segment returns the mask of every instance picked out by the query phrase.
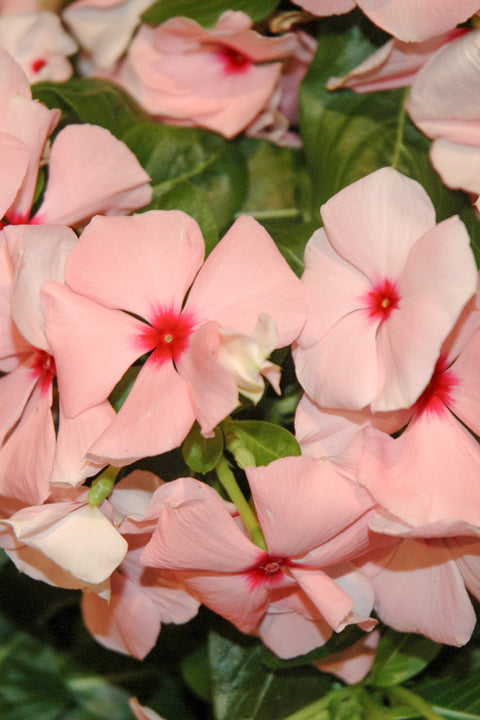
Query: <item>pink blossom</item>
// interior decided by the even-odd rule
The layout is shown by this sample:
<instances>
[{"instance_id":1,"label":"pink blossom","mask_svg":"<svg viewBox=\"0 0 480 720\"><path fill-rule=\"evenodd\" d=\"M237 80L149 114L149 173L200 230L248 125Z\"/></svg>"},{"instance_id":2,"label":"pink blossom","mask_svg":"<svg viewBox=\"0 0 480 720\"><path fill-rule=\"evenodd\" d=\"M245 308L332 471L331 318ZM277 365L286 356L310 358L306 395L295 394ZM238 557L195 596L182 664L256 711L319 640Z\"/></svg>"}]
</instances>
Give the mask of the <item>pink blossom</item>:
<instances>
[{"instance_id":1,"label":"pink blossom","mask_svg":"<svg viewBox=\"0 0 480 720\"><path fill-rule=\"evenodd\" d=\"M283 658L305 653L325 643L334 630L338 632L348 624L357 623L369 629L375 624L368 618L373 597L366 579L353 570L349 560L370 543L366 531L372 500L359 486L336 474L332 466L307 457L279 459L268 466L246 470L259 522L266 540L266 551L253 544L231 515L226 504L212 488L191 478L181 478L160 488L155 494L150 511L158 515L158 525L143 555L143 561L148 565L170 570L206 605L232 622L243 632L258 634L271 649Z\"/></svg>"},{"instance_id":2,"label":"pink blossom","mask_svg":"<svg viewBox=\"0 0 480 720\"><path fill-rule=\"evenodd\" d=\"M371 669L375 658L376 650L381 638L381 634L379 630L374 630L362 638L345 650L334 653L323 660L314 662L315 667L323 672L332 673L348 684L352 684L360 682L367 676Z\"/></svg>"},{"instance_id":3,"label":"pink blossom","mask_svg":"<svg viewBox=\"0 0 480 720\"><path fill-rule=\"evenodd\" d=\"M478 100L480 88L480 29L459 38L442 49L424 66L415 79L407 106L411 118L425 134L434 140L430 154L432 162L446 184L450 187L463 189L476 195L480 195L480 104Z\"/></svg>"},{"instance_id":4,"label":"pink blossom","mask_svg":"<svg viewBox=\"0 0 480 720\"><path fill-rule=\"evenodd\" d=\"M456 29L419 43L404 42L395 38L391 39L363 62L343 77L331 77L326 86L332 90L342 87L353 88L357 93L373 92L411 85L419 70L433 55L437 51L447 43L468 32L468 29Z\"/></svg>"},{"instance_id":5,"label":"pink blossom","mask_svg":"<svg viewBox=\"0 0 480 720\"><path fill-rule=\"evenodd\" d=\"M294 349L294 359L298 377L305 390L320 407L359 410L369 405L372 411L389 411L411 406L428 383L443 342L455 323L463 307L476 290L477 274L467 231L458 218L454 216L436 226L433 206L421 185L390 168L383 168L345 188L323 205L321 211L325 226L314 234L307 245L303 281L307 295L308 308L307 321Z\"/></svg>"},{"instance_id":6,"label":"pink blossom","mask_svg":"<svg viewBox=\"0 0 480 720\"><path fill-rule=\"evenodd\" d=\"M162 121L186 125L196 125L216 131L229 138L238 134L267 106L279 80L282 69L281 61L296 51L298 42L293 34L275 38L263 37L251 29L252 20L242 12L227 11L219 19L214 29L208 31L189 18L173 18L154 28L146 25L141 26L130 46L127 56L112 78L130 92L144 108Z\"/></svg>"},{"instance_id":7,"label":"pink blossom","mask_svg":"<svg viewBox=\"0 0 480 720\"><path fill-rule=\"evenodd\" d=\"M458 24L466 21L479 10L479 0L413 0L295 0L296 4L313 13L322 16L345 13L357 6L368 16L371 21L387 32L406 42L421 42L450 30Z\"/></svg>"},{"instance_id":8,"label":"pink blossom","mask_svg":"<svg viewBox=\"0 0 480 720\"><path fill-rule=\"evenodd\" d=\"M160 453L180 445L197 418L205 435L238 405L237 373L232 374L221 354L224 329L248 336L254 334L260 313L271 316L278 334L276 348L287 345L296 337L304 321L304 298L301 284L285 262L267 232L250 217L240 217L202 265L205 248L200 229L193 219L179 211L153 211L129 218L95 218L84 231L66 266L66 285L47 283L43 288L49 340L54 348L60 393L66 413L72 417L105 400L130 365L146 353L150 354L115 420L91 450L93 456L114 458L117 466L143 456Z\"/></svg>"}]
</instances>

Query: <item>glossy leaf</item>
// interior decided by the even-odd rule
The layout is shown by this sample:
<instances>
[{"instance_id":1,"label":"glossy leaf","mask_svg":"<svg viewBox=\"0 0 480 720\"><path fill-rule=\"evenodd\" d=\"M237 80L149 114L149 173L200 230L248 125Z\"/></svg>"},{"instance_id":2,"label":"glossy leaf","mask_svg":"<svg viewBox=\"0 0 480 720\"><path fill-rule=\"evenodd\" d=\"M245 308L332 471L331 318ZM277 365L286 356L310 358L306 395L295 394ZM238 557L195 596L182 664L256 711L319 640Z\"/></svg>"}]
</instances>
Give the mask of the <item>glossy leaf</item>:
<instances>
[{"instance_id":1,"label":"glossy leaf","mask_svg":"<svg viewBox=\"0 0 480 720\"><path fill-rule=\"evenodd\" d=\"M243 468L252 464L256 466L266 465L275 460L283 457L300 455L301 451L297 440L286 428L263 421L243 421L229 420L222 424L224 430L226 446L233 454L238 464Z\"/></svg>"},{"instance_id":2,"label":"glossy leaf","mask_svg":"<svg viewBox=\"0 0 480 720\"><path fill-rule=\"evenodd\" d=\"M279 4L279 0L203 0L197 3L186 0L159 0L143 13L142 18L144 22L154 25L160 24L172 17L185 16L193 19L205 27L213 27L222 13L228 10L242 11L250 16L253 22L258 22L272 13Z\"/></svg>"},{"instance_id":3,"label":"glossy leaf","mask_svg":"<svg viewBox=\"0 0 480 720\"><path fill-rule=\"evenodd\" d=\"M436 656L442 646L420 635L402 633L389 629L383 636L378 647L373 667L368 680L369 684L379 687L387 687L400 684L421 672Z\"/></svg>"},{"instance_id":4,"label":"glossy leaf","mask_svg":"<svg viewBox=\"0 0 480 720\"><path fill-rule=\"evenodd\" d=\"M183 444L182 449L184 460L193 471L204 474L210 471L215 467L223 452L223 435L220 429L216 427L214 437L210 438L206 438L201 434L199 425L196 422Z\"/></svg>"},{"instance_id":5,"label":"glossy leaf","mask_svg":"<svg viewBox=\"0 0 480 720\"><path fill-rule=\"evenodd\" d=\"M61 108L64 122L79 122L96 124L106 128L117 138L121 138L130 129L134 127L140 122L145 122L150 118L126 92L116 85L106 80L93 78L74 78L64 83L45 82L36 84L32 88L34 98L39 100L50 108Z\"/></svg>"}]
</instances>

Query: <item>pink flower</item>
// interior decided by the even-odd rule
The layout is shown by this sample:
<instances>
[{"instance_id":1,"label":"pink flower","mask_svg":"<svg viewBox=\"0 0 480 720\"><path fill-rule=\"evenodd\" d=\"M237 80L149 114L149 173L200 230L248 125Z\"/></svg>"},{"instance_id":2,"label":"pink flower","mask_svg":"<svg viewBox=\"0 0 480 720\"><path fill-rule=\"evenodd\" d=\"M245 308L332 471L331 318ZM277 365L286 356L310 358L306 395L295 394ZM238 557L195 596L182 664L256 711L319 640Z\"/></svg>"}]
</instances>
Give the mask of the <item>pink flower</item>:
<instances>
[{"instance_id":1,"label":"pink flower","mask_svg":"<svg viewBox=\"0 0 480 720\"><path fill-rule=\"evenodd\" d=\"M356 485L336 474L332 466L306 457L280 459L265 467L246 469L258 518L266 540L266 552L253 544L231 515L226 504L212 488L191 478L181 478L160 488L155 495L149 512L158 514L158 526L143 555L144 564L170 570L206 605L232 622L243 632L258 634L271 649L283 658L305 653L325 643L334 631L340 632L347 624L358 623L369 629L375 624L368 618L373 598L365 578L354 571L349 559L362 552L369 542L367 528L371 499Z\"/></svg>"},{"instance_id":2,"label":"pink flower","mask_svg":"<svg viewBox=\"0 0 480 720\"><path fill-rule=\"evenodd\" d=\"M433 55L437 51L447 43L468 32L468 29L455 29L420 43L404 42L393 38L380 48L372 55L342 78L334 77L328 81L327 87L332 90L342 87L353 88L357 93L373 92L411 85L419 70Z\"/></svg>"},{"instance_id":3,"label":"pink flower","mask_svg":"<svg viewBox=\"0 0 480 720\"><path fill-rule=\"evenodd\" d=\"M479 0L434 0L369 0L295 0L297 4L315 14L323 16L348 12L357 5L370 19L374 23L389 33L406 42L420 42L450 30L458 24L467 21L479 8Z\"/></svg>"},{"instance_id":4,"label":"pink flower","mask_svg":"<svg viewBox=\"0 0 480 720\"><path fill-rule=\"evenodd\" d=\"M430 154L432 162L444 181L449 187L459 188L480 196L480 103L478 99L480 90L480 29L459 38L439 51L422 69L417 76L413 84L407 108L412 119L424 133L434 140Z\"/></svg>"},{"instance_id":5,"label":"pink flower","mask_svg":"<svg viewBox=\"0 0 480 720\"><path fill-rule=\"evenodd\" d=\"M155 712L149 708L140 704L136 698L131 698L129 702L130 708L135 716L136 720L165 720Z\"/></svg>"},{"instance_id":6,"label":"pink flower","mask_svg":"<svg viewBox=\"0 0 480 720\"><path fill-rule=\"evenodd\" d=\"M238 339L237 359L248 363L246 373L233 372L220 350L232 340L231 331L246 336L255 335L259 314L269 315L276 327L275 347L285 346L295 338L304 322L304 298L301 284L285 262L267 232L250 217L240 217L203 264L204 241L196 221L180 211L153 211L129 218L95 218L84 231L77 246L72 252L66 265L66 286L50 283L43 286L48 338L54 348L60 393L66 413L72 417L105 400L131 364L146 353L150 353L115 421L91 449L92 456L115 458L115 464L124 464L135 458L160 453L180 445L196 418L207 435L235 407L246 376L251 390L251 362L257 363L257 373L265 372L263 347L271 347L268 328L250 342L258 343L252 355L242 350L248 341Z\"/></svg>"},{"instance_id":7,"label":"pink flower","mask_svg":"<svg viewBox=\"0 0 480 720\"><path fill-rule=\"evenodd\" d=\"M229 138L238 134L267 106L279 80L282 68L281 61L296 51L298 42L293 34L277 38L263 37L251 29L252 23L249 17L241 12L227 11L219 19L214 29L208 31L189 18L174 18L154 28L142 24L131 44L126 58L112 78L127 89L148 112L166 122L200 126L216 131Z\"/></svg>"},{"instance_id":8,"label":"pink flower","mask_svg":"<svg viewBox=\"0 0 480 720\"><path fill-rule=\"evenodd\" d=\"M343 189L321 208L325 228L317 231L307 244L303 282L307 293L308 309L307 321L294 350L294 359L298 377L305 390L321 407L360 410L369 404L372 411L389 411L411 406L428 383L443 342L455 323L463 307L476 290L477 274L467 231L458 218L454 216L436 226L434 207L420 184L389 168L383 168Z\"/></svg>"}]
</instances>

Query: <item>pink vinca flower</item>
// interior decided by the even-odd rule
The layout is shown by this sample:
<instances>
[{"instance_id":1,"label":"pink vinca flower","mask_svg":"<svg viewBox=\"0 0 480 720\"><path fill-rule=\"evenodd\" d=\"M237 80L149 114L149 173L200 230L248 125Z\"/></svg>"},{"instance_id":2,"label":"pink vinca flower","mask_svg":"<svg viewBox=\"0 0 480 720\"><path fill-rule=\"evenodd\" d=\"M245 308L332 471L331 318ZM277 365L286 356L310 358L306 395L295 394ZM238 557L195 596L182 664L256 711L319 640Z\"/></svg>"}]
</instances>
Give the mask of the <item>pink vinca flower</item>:
<instances>
[{"instance_id":1,"label":"pink vinca flower","mask_svg":"<svg viewBox=\"0 0 480 720\"><path fill-rule=\"evenodd\" d=\"M191 478L181 478L160 488L155 495L149 512L158 514L158 526L143 555L144 564L170 570L206 605L232 622L243 632L258 634L271 649L283 658L305 653L325 643L334 631L340 632L347 624L358 623L369 630L375 623L369 616L374 597L366 580L348 561L368 545L368 521L371 499L359 486L336 474L331 466L306 457L280 459L265 467L247 468L247 475L259 520L266 541L267 551L254 545L230 513L228 506L212 488Z\"/></svg>"},{"instance_id":2,"label":"pink vinca flower","mask_svg":"<svg viewBox=\"0 0 480 720\"><path fill-rule=\"evenodd\" d=\"M165 122L200 126L216 131L229 138L238 134L267 106L279 80L282 68L282 60L296 52L298 43L295 35L289 34L275 38L261 36L252 29L252 20L243 12L226 11L219 19L214 29L205 29L194 21L183 17L173 18L156 27L142 25L131 44L127 55L112 79L122 85L149 112Z\"/></svg>"},{"instance_id":3,"label":"pink vinca flower","mask_svg":"<svg viewBox=\"0 0 480 720\"><path fill-rule=\"evenodd\" d=\"M199 602L166 572L153 568L147 568L141 564L140 557L155 528L156 519L144 520L154 492L162 484L159 478L147 471L135 471L120 481L115 487L108 500L114 524L128 544L127 554L111 577L109 597L93 592L85 594L82 600L83 621L96 640L107 648L143 659L155 645L163 623L185 623L198 612Z\"/></svg>"},{"instance_id":4,"label":"pink vinca flower","mask_svg":"<svg viewBox=\"0 0 480 720\"><path fill-rule=\"evenodd\" d=\"M296 4L313 13L322 16L337 14L348 12L358 6L370 19L374 23L389 33L406 42L420 42L441 34L468 20L479 8L479 0L411 0L295 0Z\"/></svg>"},{"instance_id":5,"label":"pink vinca flower","mask_svg":"<svg viewBox=\"0 0 480 720\"><path fill-rule=\"evenodd\" d=\"M480 194L480 30L476 30L454 41L435 54L416 77L407 105L410 116L423 132L433 139L430 155L432 162L444 181L449 187L460 188L477 196Z\"/></svg>"},{"instance_id":6,"label":"pink vinca flower","mask_svg":"<svg viewBox=\"0 0 480 720\"><path fill-rule=\"evenodd\" d=\"M307 321L294 350L295 366L300 382L310 397L322 407L359 410L369 405L372 411L390 411L411 406L428 383L443 342L454 325L464 306L476 290L477 274L467 231L457 216L435 225L435 210L423 188L416 182L389 168L383 168L348 186L321 207L325 227L315 232L306 247L303 281L307 293L308 309Z\"/></svg>"},{"instance_id":7,"label":"pink vinca flower","mask_svg":"<svg viewBox=\"0 0 480 720\"><path fill-rule=\"evenodd\" d=\"M66 263L66 285L46 283L43 292L48 338L54 348L60 393L66 413L72 417L106 400L127 369L143 355L150 353L115 421L91 449L92 456L115 458L115 465L128 463L134 458L161 453L180 445L197 418L205 436L237 406L239 388L258 394L260 374L272 377L272 367L263 361L265 351L288 345L299 333L305 318L303 288L265 230L251 217L240 217L203 264L205 246L198 223L181 211L152 211L129 218L93 218ZM265 325L258 317L266 315L271 318Z\"/></svg>"}]
</instances>

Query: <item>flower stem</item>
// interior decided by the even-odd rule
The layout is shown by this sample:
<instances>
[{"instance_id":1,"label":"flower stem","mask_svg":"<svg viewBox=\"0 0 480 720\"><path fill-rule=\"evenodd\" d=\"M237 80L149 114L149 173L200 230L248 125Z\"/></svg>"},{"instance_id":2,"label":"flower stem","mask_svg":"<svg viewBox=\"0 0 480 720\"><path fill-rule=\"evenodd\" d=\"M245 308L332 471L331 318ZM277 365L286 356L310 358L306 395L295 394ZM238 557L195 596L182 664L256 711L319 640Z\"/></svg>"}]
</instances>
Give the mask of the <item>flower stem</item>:
<instances>
[{"instance_id":1,"label":"flower stem","mask_svg":"<svg viewBox=\"0 0 480 720\"><path fill-rule=\"evenodd\" d=\"M442 720L442 717L433 709L431 705L418 695L402 686L395 686L390 689L389 692L394 698L418 711L421 716L427 720Z\"/></svg>"},{"instance_id":2,"label":"flower stem","mask_svg":"<svg viewBox=\"0 0 480 720\"><path fill-rule=\"evenodd\" d=\"M227 492L230 498L237 508L241 518L253 542L259 547L266 551L268 550L264 536L255 514L251 508L239 487L234 475L226 458L222 456L215 467L215 470L220 481Z\"/></svg>"}]
</instances>

